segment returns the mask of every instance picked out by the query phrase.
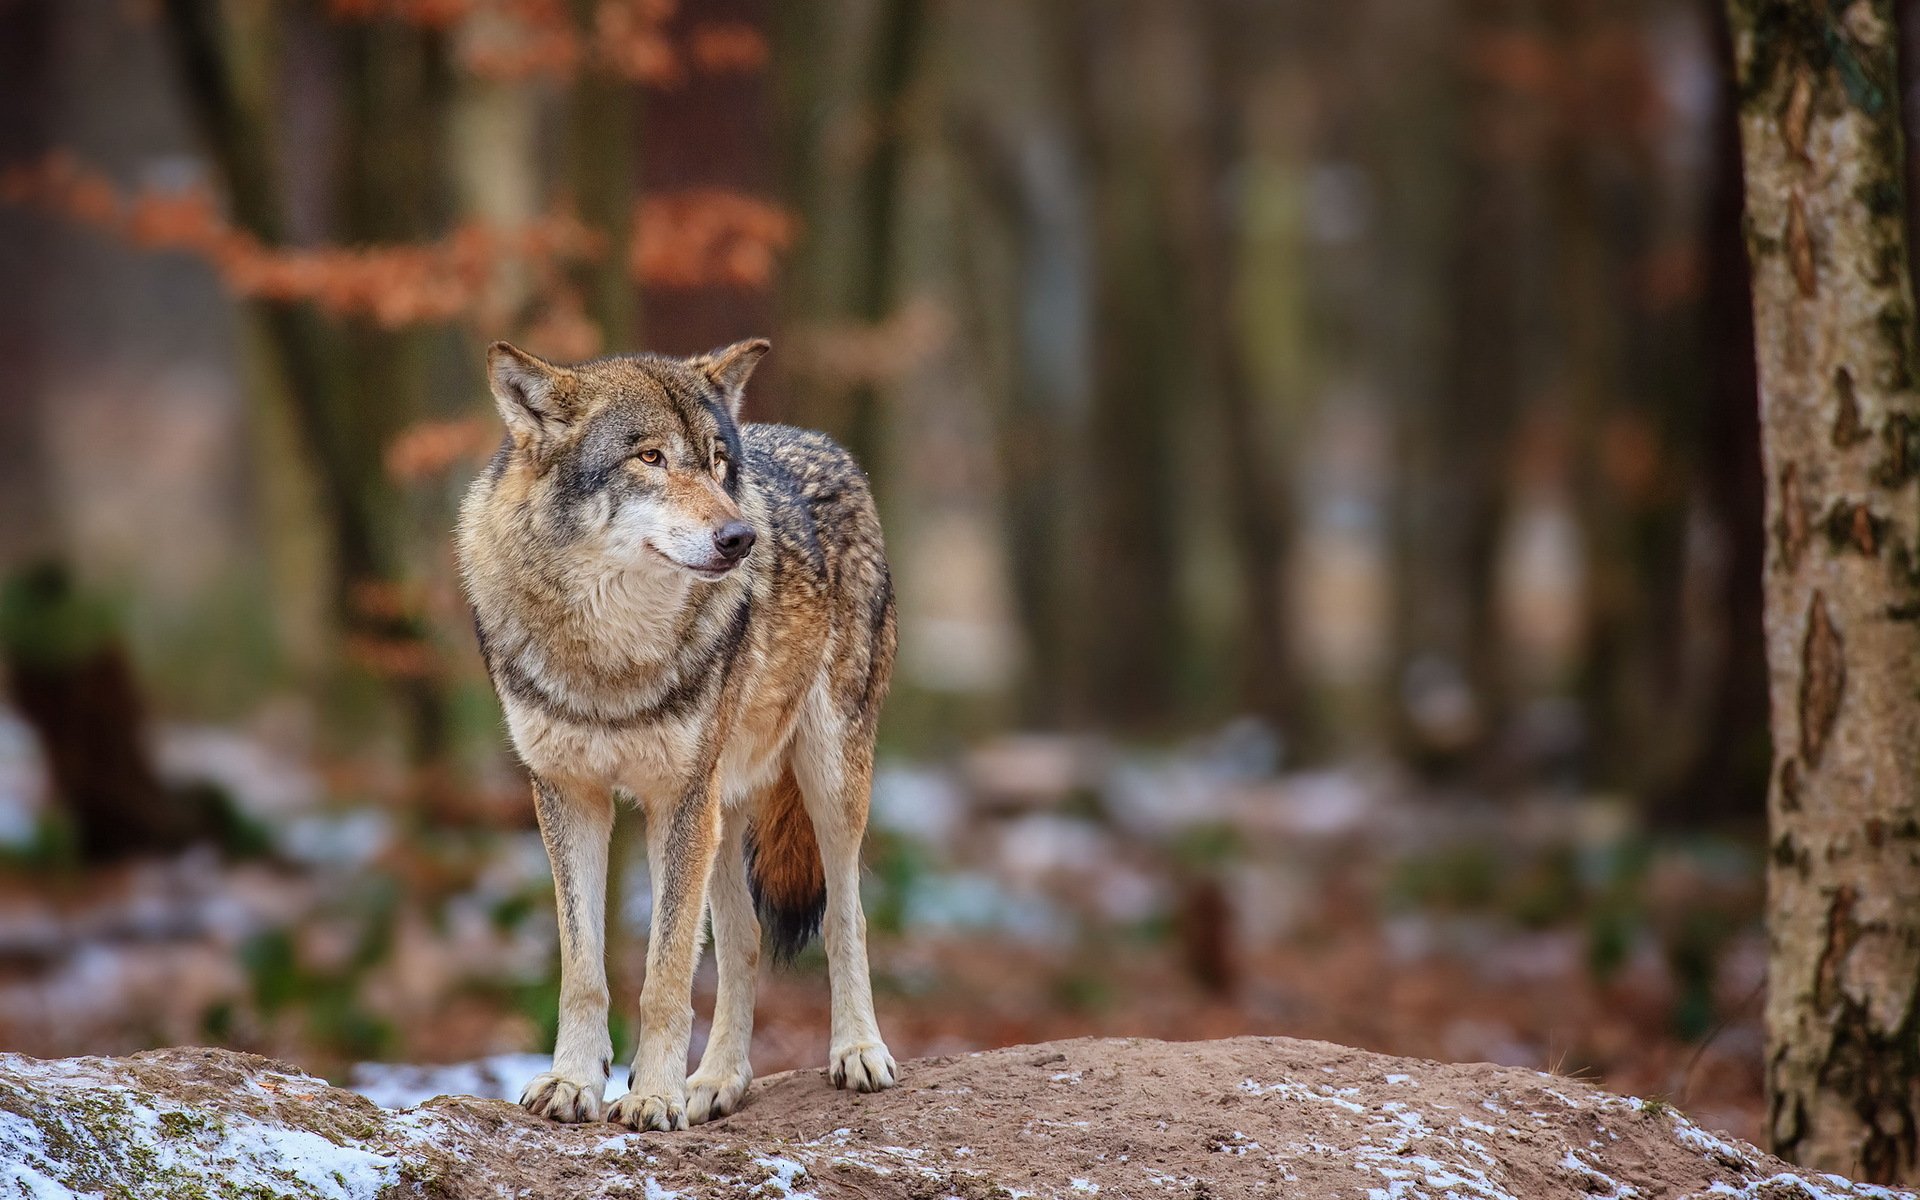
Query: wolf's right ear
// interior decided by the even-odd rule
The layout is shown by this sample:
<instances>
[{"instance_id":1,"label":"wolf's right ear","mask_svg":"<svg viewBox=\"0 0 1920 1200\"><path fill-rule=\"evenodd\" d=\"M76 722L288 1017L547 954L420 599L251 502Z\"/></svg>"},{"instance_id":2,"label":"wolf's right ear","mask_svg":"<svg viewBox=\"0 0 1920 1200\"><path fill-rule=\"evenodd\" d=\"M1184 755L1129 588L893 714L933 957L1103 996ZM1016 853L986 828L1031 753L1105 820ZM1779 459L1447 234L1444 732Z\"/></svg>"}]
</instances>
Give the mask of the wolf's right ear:
<instances>
[{"instance_id":1,"label":"wolf's right ear","mask_svg":"<svg viewBox=\"0 0 1920 1200\"><path fill-rule=\"evenodd\" d=\"M756 365L772 346L766 338L754 338L732 344L721 349L696 357L692 361L720 391L733 417L739 419L746 384Z\"/></svg>"},{"instance_id":2,"label":"wolf's right ear","mask_svg":"<svg viewBox=\"0 0 1920 1200\"><path fill-rule=\"evenodd\" d=\"M532 436L551 435L564 429L571 416L571 372L499 340L489 347L487 358L490 386L502 417L510 430Z\"/></svg>"}]
</instances>

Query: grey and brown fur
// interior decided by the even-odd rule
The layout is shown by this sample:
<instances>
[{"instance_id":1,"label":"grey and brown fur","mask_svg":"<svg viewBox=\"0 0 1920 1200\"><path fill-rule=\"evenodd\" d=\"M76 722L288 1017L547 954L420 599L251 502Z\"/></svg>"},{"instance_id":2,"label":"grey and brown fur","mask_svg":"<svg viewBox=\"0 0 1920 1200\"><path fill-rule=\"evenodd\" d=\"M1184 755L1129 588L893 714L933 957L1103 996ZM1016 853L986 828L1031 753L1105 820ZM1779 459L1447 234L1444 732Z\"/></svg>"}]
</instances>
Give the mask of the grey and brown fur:
<instances>
[{"instance_id":1,"label":"grey and brown fur","mask_svg":"<svg viewBox=\"0 0 1920 1200\"><path fill-rule=\"evenodd\" d=\"M867 818L875 726L896 651L894 602L878 519L864 475L845 452L820 433L738 421L745 381L769 344L755 339L692 360L636 354L559 367L500 342L489 349L489 377L508 435L462 505L457 547L484 659L504 708L513 744L534 778L535 805L555 878L561 949L560 1015L553 1067L527 1085L521 1104L561 1121L613 1120L638 1129L678 1129L734 1111L752 1079L748 1056L763 918L777 953L790 953L823 927L833 999L829 1071L834 1084L867 1092L892 1086L897 1070L874 1020L858 885L859 852ZM604 937L607 854L616 794L631 797L645 814L654 902L631 1091L608 1107L601 1102L611 1063ZM687 1077L692 978L709 909L719 970L712 1035L698 1069Z\"/></svg>"}]
</instances>

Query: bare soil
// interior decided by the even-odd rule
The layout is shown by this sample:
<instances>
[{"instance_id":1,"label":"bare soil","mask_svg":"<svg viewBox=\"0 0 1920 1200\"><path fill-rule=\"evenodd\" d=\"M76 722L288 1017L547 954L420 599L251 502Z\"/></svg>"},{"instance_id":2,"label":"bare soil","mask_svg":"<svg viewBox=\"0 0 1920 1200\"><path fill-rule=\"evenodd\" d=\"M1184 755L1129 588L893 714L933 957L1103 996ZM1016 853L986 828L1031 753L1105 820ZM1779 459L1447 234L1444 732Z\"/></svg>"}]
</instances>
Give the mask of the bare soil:
<instances>
[{"instance_id":1,"label":"bare soil","mask_svg":"<svg viewBox=\"0 0 1920 1200\"><path fill-rule=\"evenodd\" d=\"M834 1091L820 1070L791 1071L757 1081L741 1113L686 1133L637 1135L609 1125L558 1127L500 1101L446 1097L397 1113L263 1058L207 1049L160 1050L118 1059L39 1060L0 1055L0 1191L47 1198L86 1194L329 1197L682 1196L1127 1197L1610 1198L1748 1197L1777 1200L1906 1195L1795 1169L1735 1139L1707 1132L1667 1106L1614 1096L1577 1081L1515 1068L1395 1058L1322 1043L1273 1038L1236 1038L1205 1043L1086 1038L909 1062L897 1089L869 1097Z\"/></svg>"}]
</instances>

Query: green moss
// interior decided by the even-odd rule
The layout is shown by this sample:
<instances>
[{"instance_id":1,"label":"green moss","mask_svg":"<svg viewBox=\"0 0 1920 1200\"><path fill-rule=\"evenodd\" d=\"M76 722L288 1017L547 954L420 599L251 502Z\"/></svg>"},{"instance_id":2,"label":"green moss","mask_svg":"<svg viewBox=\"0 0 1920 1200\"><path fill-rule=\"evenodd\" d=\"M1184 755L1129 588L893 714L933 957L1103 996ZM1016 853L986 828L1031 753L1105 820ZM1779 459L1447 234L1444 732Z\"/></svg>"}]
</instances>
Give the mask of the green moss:
<instances>
[{"instance_id":1,"label":"green moss","mask_svg":"<svg viewBox=\"0 0 1920 1200\"><path fill-rule=\"evenodd\" d=\"M238 1181L228 1178L239 1164L194 1155L172 1162L148 1142L154 1135L179 1142L224 1134L226 1126L220 1116L176 1109L158 1113L168 1102L133 1088L118 1086L67 1086L42 1092L0 1083L0 1108L33 1124L47 1160L40 1166L57 1182L70 1190L128 1200L164 1196L179 1200L304 1200L319 1193L293 1173L264 1167L273 1181ZM295 1116L287 1124L303 1129L311 1127ZM196 1150L217 1149L217 1143L201 1141Z\"/></svg>"},{"instance_id":2,"label":"green moss","mask_svg":"<svg viewBox=\"0 0 1920 1200\"><path fill-rule=\"evenodd\" d=\"M207 1132L219 1133L223 1127L219 1122L207 1116L184 1111L163 1113L159 1119L162 1135L171 1138L186 1138Z\"/></svg>"},{"instance_id":3,"label":"green moss","mask_svg":"<svg viewBox=\"0 0 1920 1200\"><path fill-rule=\"evenodd\" d=\"M60 666L89 658L113 644L119 621L111 603L81 587L62 563L46 562L26 567L6 580L0 591L0 653L15 663L37 666Z\"/></svg>"}]
</instances>

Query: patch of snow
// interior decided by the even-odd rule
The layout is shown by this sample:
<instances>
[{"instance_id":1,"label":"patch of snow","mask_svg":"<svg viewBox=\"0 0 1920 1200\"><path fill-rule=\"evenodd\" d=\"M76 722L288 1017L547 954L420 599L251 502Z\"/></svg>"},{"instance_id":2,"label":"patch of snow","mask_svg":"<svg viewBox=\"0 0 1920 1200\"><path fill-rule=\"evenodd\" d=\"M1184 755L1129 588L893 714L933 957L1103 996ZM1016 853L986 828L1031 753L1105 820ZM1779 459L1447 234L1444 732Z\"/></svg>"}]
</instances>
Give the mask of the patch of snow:
<instances>
[{"instance_id":1,"label":"patch of snow","mask_svg":"<svg viewBox=\"0 0 1920 1200\"><path fill-rule=\"evenodd\" d=\"M1256 1096L1277 1095L1296 1100L1306 1100L1330 1104L1357 1114L1366 1111L1365 1107L1345 1097L1357 1093L1357 1088L1336 1089L1324 1084L1316 1091L1303 1084L1292 1081L1264 1084L1247 1077L1237 1086L1240 1091Z\"/></svg>"},{"instance_id":2,"label":"patch of snow","mask_svg":"<svg viewBox=\"0 0 1920 1200\"><path fill-rule=\"evenodd\" d=\"M350 1144L338 1145L317 1134L229 1112L216 1121L171 1105L158 1106L141 1092L104 1078L95 1063L43 1063L30 1065L9 1056L0 1060L0 1072L55 1088L62 1102L0 1077L0 1086L21 1094L20 1107L41 1115L37 1121L11 1112L0 1114L0 1171L29 1195L44 1198L98 1195L96 1185L131 1185L136 1194L165 1195L211 1177L220 1179L237 1194L298 1195L334 1200L374 1200L401 1182L400 1160ZM63 1136L49 1140L44 1126L57 1125Z\"/></svg>"},{"instance_id":3,"label":"patch of snow","mask_svg":"<svg viewBox=\"0 0 1920 1200\"><path fill-rule=\"evenodd\" d=\"M1591 1195L1600 1196L1605 1200L1633 1200L1641 1195L1640 1189L1620 1183L1604 1172L1580 1158L1575 1151L1568 1149L1559 1164L1561 1168L1580 1178L1587 1193Z\"/></svg>"},{"instance_id":4,"label":"patch of snow","mask_svg":"<svg viewBox=\"0 0 1920 1200\"><path fill-rule=\"evenodd\" d=\"M1674 1113L1673 1132L1675 1139L1686 1145L1709 1154L1727 1165L1749 1171L1756 1170L1756 1165L1750 1154L1721 1138L1705 1131L1683 1116Z\"/></svg>"},{"instance_id":5,"label":"patch of snow","mask_svg":"<svg viewBox=\"0 0 1920 1200\"><path fill-rule=\"evenodd\" d=\"M1914 1200L1914 1193L1898 1191L1870 1184L1855 1183L1836 1175L1825 1175L1817 1177L1827 1182L1825 1186L1808 1177L1789 1172L1783 1172L1768 1177L1749 1180L1738 1186L1722 1181L1711 1183L1700 1195L1733 1198L1737 1200L1756 1200L1781 1195L1794 1195L1799 1200Z\"/></svg>"},{"instance_id":6,"label":"patch of snow","mask_svg":"<svg viewBox=\"0 0 1920 1200\"><path fill-rule=\"evenodd\" d=\"M1221 1140L1211 1148L1216 1152L1229 1154L1239 1157L1262 1148L1260 1143L1243 1132L1236 1129L1229 1140Z\"/></svg>"},{"instance_id":7,"label":"patch of snow","mask_svg":"<svg viewBox=\"0 0 1920 1200\"><path fill-rule=\"evenodd\" d=\"M799 1162L783 1156L754 1157L755 1165L772 1172L771 1176L753 1191L771 1190L773 1194L798 1200L811 1200L812 1193L798 1190L793 1186L796 1180L807 1174L807 1168Z\"/></svg>"},{"instance_id":8,"label":"patch of snow","mask_svg":"<svg viewBox=\"0 0 1920 1200\"><path fill-rule=\"evenodd\" d=\"M366 1062L352 1067L346 1087L388 1110L411 1109L439 1095L460 1095L516 1102L530 1079L552 1068L550 1056L528 1053L506 1053L464 1063L425 1065ZM619 1065L613 1069L603 1097L610 1102L626 1093L628 1068Z\"/></svg>"}]
</instances>

